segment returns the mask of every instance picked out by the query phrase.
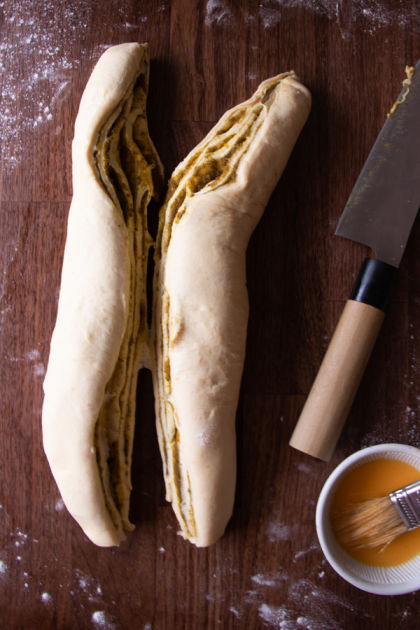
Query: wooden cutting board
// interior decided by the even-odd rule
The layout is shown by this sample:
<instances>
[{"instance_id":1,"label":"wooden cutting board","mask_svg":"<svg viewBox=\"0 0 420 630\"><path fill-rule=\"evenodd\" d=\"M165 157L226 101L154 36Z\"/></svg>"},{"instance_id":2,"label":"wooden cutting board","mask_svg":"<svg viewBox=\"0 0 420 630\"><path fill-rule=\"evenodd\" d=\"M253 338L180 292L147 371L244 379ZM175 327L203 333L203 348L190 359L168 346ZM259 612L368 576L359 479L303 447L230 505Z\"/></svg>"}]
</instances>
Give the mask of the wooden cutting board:
<instances>
[{"instance_id":1,"label":"wooden cutting board","mask_svg":"<svg viewBox=\"0 0 420 630\"><path fill-rule=\"evenodd\" d=\"M129 629L280 628L284 630L412 629L418 626L418 595L385 598L364 593L342 581L326 563L314 532L314 508L324 480L341 459L362 447L382 442L404 442L420 447L419 418L420 374L419 222L415 226L401 268L388 315L333 460L328 465L292 450L287 443L364 255L365 248L334 236L335 225L364 161L404 78L404 67L420 58L420 6L415 0L402 3L391 0L348 0L172 1L7 0L0 3L1 162L0 249L1 394L0 401L0 627L10 629ZM149 114L151 132L168 174L226 109L250 96L262 79L293 68L312 92L314 109L250 244L247 261L251 311L246 362L238 414L238 482L234 515L224 538L210 549L197 550L178 536L172 508L166 503L154 426L153 397L149 373L140 374L133 483L132 517L137 527L117 549L94 548L65 510L41 449L42 384L56 311L67 215L71 194L71 138L80 96L94 64L107 46L127 41L149 42L152 57Z\"/></svg>"}]
</instances>

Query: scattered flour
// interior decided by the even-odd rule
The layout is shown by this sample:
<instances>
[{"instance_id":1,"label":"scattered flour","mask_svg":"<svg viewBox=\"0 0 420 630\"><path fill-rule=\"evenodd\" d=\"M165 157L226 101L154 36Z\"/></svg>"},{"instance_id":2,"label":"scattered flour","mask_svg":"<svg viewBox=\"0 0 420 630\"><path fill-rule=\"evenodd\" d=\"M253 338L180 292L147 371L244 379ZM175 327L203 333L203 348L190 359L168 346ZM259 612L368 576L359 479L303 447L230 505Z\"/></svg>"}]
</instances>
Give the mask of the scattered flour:
<instances>
[{"instance_id":1,"label":"scattered flour","mask_svg":"<svg viewBox=\"0 0 420 630\"><path fill-rule=\"evenodd\" d=\"M338 630L341 628L334 616L334 609L343 608L355 614L359 617L370 618L370 615L360 610L356 610L352 604L341 598L334 592L322 587L316 585L308 579L300 579L289 587L289 599L299 607L300 612L308 621L308 629L315 630Z\"/></svg>"},{"instance_id":2,"label":"scattered flour","mask_svg":"<svg viewBox=\"0 0 420 630\"><path fill-rule=\"evenodd\" d=\"M101 599L102 593L102 589L100 585L96 579L86 574L82 571L80 569L76 569L74 573L78 585L81 590L87 597L89 602L97 602Z\"/></svg>"},{"instance_id":3,"label":"scattered flour","mask_svg":"<svg viewBox=\"0 0 420 630\"><path fill-rule=\"evenodd\" d=\"M210 26L214 24L219 25L228 23L232 18L232 12L228 2L221 0L208 0L206 7L205 22L206 26Z\"/></svg>"},{"instance_id":4,"label":"scattered flour","mask_svg":"<svg viewBox=\"0 0 420 630\"><path fill-rule=\"evenodd\" d=\"M264 603L259 606L258 610L260 618L266 623L276 628L283 630L297 630L297 628L303 628L306 630L342 630L341 626L335 621L329 620L324 614L322 617L305 614L303 615L295 609L285 606L275 606Z\"/></svg>"},{"instance_id":5,"label":"scattered flour","mask_svg":"<svg viewBox=\"0 0 420 630\"><path fill-rule=\"evenodd\" d=\"M23 532L18 528L16 528L14 532L14 537L15 535L17 539L15 542L15 546L19 546L27 542L28 538L28 534L24 532Z\"/></svg>"},{"instance_id":6,"label":"scattered flour","mask_svg":"<svg viewBox=\"0 0 420 630\"><path fill-rule=\"evenodd\" d=\"M291 527L281 522L274 521L268 524L266 530L267 535L269 540L272 542L289 540L291 535Z\"/></svg>"},{"instance_id":7,"label":"scattered flour","mask_svg":"<svg viewBox=\"0 0 420 630\"><path fill-rule=\"evenodd\" d=\"M256 583L262 586L274 586L277 584L277 580L271 577L268 577L262 574L257 574L252 576L251 575L251 580Z\"/></svg>"},{"instance_id":8,"label":"scattered flour","mask_svg":"<svg viewBox=\"0 0 420 630\"><path fill-rule=\"evenodd\" d=\"M288 580L288 576L287 572L283 572L277 571L279 572L264 574L261 573L251 576L251 580L255 583L261 586L268 586L273 587L279 584L279 582Z\"/></svg>"},{"instance_id":9,"label":"scattered flour","mask_svg":"<svg viewBox=\"0 0 420 630\"><path fill-rule=\"evenodd\" d=\"M0 560L0 575L5 575L7 573L8 567L6 563L4 561Z\"/></svg>"},{"instance_id":10,"label":"scattered flour","mask_svg":"<svg viewBox=\"0 0 420 630\"><path fill-rule=\"evenodd\" d=\"M34 365L33 371L35 376L40 378L44 376L45 374L45 367L43 363L38 363Z\"/></svg>"},{"instance_id":11,"label":"scattered flour","mask_svg":"<svg viewBox=\"0 0 420 630\"><path fill-rule=\"evenodd\" d=\"M307 630L311 630L313 626L313 621L303 616L299 616L296 620L297 625L307 629Z\"/></svg>"},{"instance_id":12,"label":"scattered flour","mask_svg":"<svg viewBox=\"0 0 420 630\"><path fill-rule=\"evenodd\" d=\"M257 590L248 590L245 595L244 599L245 603L250 604L254 604L256 600L259 596L259 594Z\"/></svg>"},{"instance_id":13,"label":"scattered flour","mask_svg":"<svg viewBox=\"0 0 420 630\"><path fill-rule=\"evenodd\" d=\"M388 3L386 7L381 0L353 0L353 2L343 2L343 0L260 0L258 7L258 12L261 23L266 30L271 29L277 26L285 17L285 11L296 10L310 11L337 23L342 39L348 39L357 27L358 31L372 35L380 29L391 26L404 28L409 24L418 24L418 14L415 5L405 5L402 12L400 2ZM241 18L241 14L233 13L231 4L223 0L208 0L206 5L205 24L209 26L218 26L230 23L234 26ZM255 16L251 14L245 17L248 22L254 21Z\"/></svg>"},{"instance_id":14,"label":"scattered flour","mask_svg":"<svg viewBox=\"0 0 420 630\"><path fill-rule=\"evenodd\" d=\"M0 115L0 134L2 138L2 158L7 168L11 169L19 163L23 155L22 136L24 132L31 131L43 123L49 123L53 118L54 105L59 96L57 91L65 76L75 65L65 55L57 39L52 36L57 30L54 15L47 3L40 4L39 12L34 12L32 0L21 0L18 5L5 4L3 24L9 24L9 32L13 30L14 36L4 40L0 45L0 69L2 77L2 107ZM25 60L25 80L18 83L21 60Z\"/></svg>"},{"instance_id":15,"label":"scattered flour","mask_svg":"<svg viewBox=\"0 0 420 630\"><path fill-rule=\"evenodd\" d=\"M39 359L40 357L40 352L36 349L34 349L27 352L26 356L29 361L35 361Z\"/></svg>"},{"instance_id":16,"label":"scattered flour","mask_svg":"<svg viewBox=\"0 0 420 630\"><path fill-rule=\"evenodd\" d=\"M294 556L294 562L304 556L313 551L318 550L319 550L319 546L316 544L312 545L307 549L297 552Z\"/></svg>"},{"instance_id":17,"label":"scattered flour","mask_svg":"<svg viewBox=\"0 0 420 630\"><path fill-rule=\"evenodd\" d=\"M12 363L16 363L28 361L33 362L40 358L40 354L38 350L32 350L25 354L27 355L21 357L17 356L7 356L6 359ZM43 377L45 374L45 367L43 363L38 361L34 364L33 369L34 375L37 377ZM3 309L0 314L1 315L0 328L1 329L4 319L6 313L6 309ZM7 269L3 272L6 276ZM0 299L1 301L1 294ZM1 113L0 116L1 119Z\"/></svg>"},{"instance_id":18,"label":"scattered flour","mask_svg":"<svg viewBox=\"0 0 420 630\"><path fill-rule=\"evenodd\" d=\"M39 377L43 377L45 373L45 368L43 363L38 360L41 358L40 352L36 348L26 353L25 358L29 361L35 363L33 369L35 376ZM16 362L19 359L15 357Z\"/></svg>"},{"instance_id":19,"label":"scattered flour","mask_svg":"<svg viewBox=\"0 0 420 630\"><path fill-rule=\"evenodd\" d=\"M328 19L337 23L343 38L347 39L356 27L360 31L373 35L379 29L390 26L404 27L411 23L415 23L415 19L418 14L415 6L406 5L402 12L400 2L384 4L381 0L354 0L350 3L334 0L262 0L259 4L259 14L263 25L267 30L274 27L283 19L283 10L293 9L309 10Z\"/></svg>"},{"instance_id":20,"label":"scattered flour","mask_svg":"<svg viewBox=\"0 0 420 630\"><path fill-rule=\"evenodd\" d=\"M298 466L298 470L306 474L310 474L311 472L311 467L304 463L300 463Z\"/></svg>"},{"instance_id":21,"label":"scattered flour","mask_svg":"<svg viewBox=\"0 0 420 630\"><path fill-rule=\"evenodd\" d=\"M368 432L362 437L360 445L363 448L380 443L392 442L397 443L408 443L420 449L420 431L417 419L419 412L393 410L393 417L401 417L402 421L396 426L394 421L386 416L376 419L372 418L370 427Z\"/></svg>"},{"instance_id":22,"label":"scattered flour","mask_svg":"<svg viewBox=\"0 0 420 630\"><path fill-rule=\"evenodd\" d=\"M258 610L260 618L267 623L283 630L293 630L292 626L290 625L296 617L293 611L284 606L271 606L265 603L264 603L259 606Z\"/></svg>"},{"instance_id":23,"label":"scattered flour","mask_svg":"<svg viewBox=\"0 0 420 630\"><path fill-rule=\"evenodd\" d=\"M286 573L258 574L250 577L258 589L246 591L242 603L257 609L258 614L264 625L283 630L297 630L302 628L306 630L345 630L336 619L341 617L340 610L345 609L358 618L371 619L371 616L351 603L342 598L334 592L318 585L320 580L325 574L318 565L313 571L314 581L307 578L292 582ZM282 596L283 605L272 605L266 598L274 599L275 591L270 589L280 585L280 580L287 588L287 594ZM233 610L241 610L241 605ZM232 606L229 610L233 613Z\"/></svg>"},{"instance_id":24,"label":"scattered flour","mask_svg":"<svg viewBox=\"0 0 420 630\"><path fill-rule=\"evenodd\" d=\"M240 613L236 607L232 606L229 608L229 610L234 616L238 618L240 617Z\"/></svg>"},{"instance_id":25,"label":"scattered flour","mask_svg":"<svg viewBox=\"0 0 420 630\"><path fill-rule=\"evenodd\" d=\"M94 24L96 7L90 0L74 0L69 7L64 2L57 5L51 0L44 0L38 3L35 11L33 0L20 0L16 3L4 2L0 3L2 11L2 41L0 45L0 76L2 105L0 115L1 159L6 173L11 171L21 163L26 147L22 142L39 127L52 124L60 104L67 96L73 79L84 60L88 60L91 66L108 45L101 46L95 51L77 47L78 57L72 55L73 43L85 41L89 24ZM116 19L111 28L122 31L121 35L130 38L126 31L131 31L146 21L147 17L138 15L138 24ZM121 0L118 7L122 18L127 12L127 2ZM55 127L55 134L61 133L61 125ZM23 63L25 67L24 80L21 80Z\"/></svg>"},{"instance_id":26,"label":"scattered flour","mask_svg":"<svg viewBox=\"0 0 420 630\"><path fill-rule=\"evenodd\" d=\"M106 616L104 611L95 611L92 615L92 622L98 626L104 628L107 626Z\"/></svg>"},{"instance_id":27,"label":"scattered flour","mask_svg":"<svg viewBox=\"0 0 420 630\"><path fill-rule=\"evenodd\" d=\"M41 596L41 600L42 602L47 604L52 602L52 596L47 592L43 592Z\"/></svg>"},{"instance_id":28,"label":"scattered flour","mask_svg":"<svg viewBox=\"0 0 420 630\"><path fill-rule=\"evenodd\" d=\"M393 614L392 616L395 617L397 617L402 621L406 620L413 615L412 614L413 611L407 608L401 612Z\"/></svg>"},{"instance_id":29,"label":"scattered flour","mask_svg":"<svg viewBox=\"0 0 420 630\"><path fill-rule=\"evenodd\" d=\"M64 503L61 497L56 501L55 506L55 510L58 511L62 511L64 508Z\"/></svg>"},{"instance_id":30,"label":"scattered flour","mask_svg":"<svg viewBox=\"0 0 420 630\"><path fill-rule=\"evenodd\" d=\"M116 630L116 626L111 619L110 615L103 610L97 610L92 614L91 619L94 625L99 628L103 628L106 630ZM146 628L148 624L144 627Z\"/></svg>"}]
</instances>

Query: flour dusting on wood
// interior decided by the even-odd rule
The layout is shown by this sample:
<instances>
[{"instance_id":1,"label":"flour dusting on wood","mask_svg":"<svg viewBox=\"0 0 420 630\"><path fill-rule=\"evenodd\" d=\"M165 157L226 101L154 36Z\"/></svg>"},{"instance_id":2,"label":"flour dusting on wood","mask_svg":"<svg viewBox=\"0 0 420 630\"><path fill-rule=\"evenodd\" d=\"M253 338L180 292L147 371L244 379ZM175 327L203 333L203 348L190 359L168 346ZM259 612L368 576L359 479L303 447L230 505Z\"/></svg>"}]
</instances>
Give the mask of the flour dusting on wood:
<instances>
[{"instance_id":1,"label":"flour dusting on wood","mask_svg":"<svg viewBox=\"0 0 420 630\"><path fill-rule=\"evenodd\" d=\"M289 627L289 629L286 624L292 620L294 616L292 612L285 606L279 606L269 605L264 603L259 606L258 610L260 618L267 623L271 625L282 629L283 630L293 630Z\"/></svg>"},{"instance_id":2,"label":"flour dusting on wood","mask_svg":"<svg viewBox=\"0 0 420 630\"><path fill-rule=\"evenodd\" d=\"M97 601L102 598L102 589L98 581L94 578L85 573L79 569L75 569L75 577L79 587L87 597L89 599L87 600L92 602Z\"/></svg>"},{"instance_id":3,"label":"flour dusting on wood","mask_svg":"<svg viewBox=\"0 0 420 630\"><path fill-rule=\"evenodd\" d=\"M356 30L372 35L380 29L388 26L403 28L410 24L415 23L418 14L415 6L410 6L406 3L403 11L399 2L392 6L388 3L386 7L381 0L353 0L353 2L346 2L342 0L262 0L259 4L259 14L264 28L269 29L274 27L286 18L290 19L290 9L310 11L337 23L342 37L346 39Z\"/></svg>"},{"instance_id":4,"label":"flour dusting on wood","mask_svg":"<svg viewBox=\"0 0 420 630\"><path fill-rule=\"evenodd\" d=\"M273 587L278 586L281 581L288 581L289 577L288 573L285 571L278 571L271 573L259 573L250 577L252 581L260 586L264 586Z\"/></svg>"},{"instance_id":5,"label":"flour dusting on wood","mask_svg":"<svg viewBox=\"0 0 420 630\"><path fill-rule=\"evenodd\" d=\"M309 548L302 550L301 550L296 553L295 553L293 561L294 563L301 558L309 554L314 551L319 551L320 549L319 545L317 544L312 544Z\"/></svg>"},{"instance_id":6,"label":"flour dusting on wood","mask_svg":"<svg viewBox=\"0 0 420 630\"><path fill-rule=\"evenodd\" d=\"M381 0L353 0L353 2L346 2L342 0L260 0L258 7L258 17L265 30L273 29L284 20L290 20L291 11L309 11L337 24L342 39L348 39L356 30L373 36L378 30L388 27L406 28L409 24L418 23L418 13L415 6L404 5L404 11L399 3L385 6ZM251 23L256 16L240 12L234 13L231 4L224 0L208 0L206 5L205 22L206 26L220 26L230 24L239 28L241 19Z\"/></svg>"},{"instance_id":7,"label":"flour dusting on wood","mask_svg":"<svg viewBox=\"0 0 420 630\"><path fill-rule=\"evenodd\" d=\"M116 627L114 625L105 611L101 610L93 613L91 618L94 625L99 628L103 628L108 630L112 630Z\"/></svg>"},{"instance_id":8,"label":"flour dusting on wood","mask_svg":"<svg viewBox=\"0 0 420 630\"><path fill-rule=\"evenodd\" d=\"M267 524L266 532L268 539L272 542L289 540L291 535L291 526L281 522L274 521Z\"/></svg>"},{"instance_id":9,"label":"flour dusting on wood","mask_svg":"<svg viewBox=\"0 0 420 630\"><path fill-rule=\"evenodd\" d=\"M43 592L41 596L41 600L44 604L48 604L52 602L52 596L47 592Z\"/></svg>"},{"instance_id":10,"label":"flour dusting on wood","mask_svg":"<svg viewBox=\"0 0 420 630\"><path fill-rule=\"evenodd\" d=\"M232 16L232 12L230 8L228 3L222 0L208 0L206 7L205 23L208 27L214 24L218 25L225 24L231 21Z\"/></svg>"},{"instance_id":11,"label":"flour dusting on wood","mask_svg":"<svg viewBox=\"0 0 420 630\"><path fill-rule=\"evenodd\" d=\"M1 159L5 173L11 173L23 160L29 133L33 134L41 127L46 127L53 123L61 104L69 96L71 86L83 61L95 61L109 45L104 43L96 52L81 48L77 58L73 57L71 43L83 41L86 37L88 25L95 22L95 5L87 0L57 4L50 0L38 3L35 11L32 0L21 0L17 3L0 2L3 40L0 46L0 84L2 103L0 115ZM137 24L116 21L113 28L127 32L145 22L145 16L139 15ZM62 125L57 125L54 131L55 135L62 133ZM25 68L22 81L22 62ZM125 10L124 1L119 9Z\"/></svg>"}]
</instances>

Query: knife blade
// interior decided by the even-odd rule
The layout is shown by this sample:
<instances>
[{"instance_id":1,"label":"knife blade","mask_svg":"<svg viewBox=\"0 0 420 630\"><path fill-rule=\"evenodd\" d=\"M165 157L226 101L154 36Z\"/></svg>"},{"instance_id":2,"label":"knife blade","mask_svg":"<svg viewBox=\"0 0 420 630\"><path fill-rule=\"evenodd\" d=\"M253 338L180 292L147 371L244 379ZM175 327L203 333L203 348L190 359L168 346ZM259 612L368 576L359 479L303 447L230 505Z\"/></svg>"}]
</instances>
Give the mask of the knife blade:
<instances>
[{"instance_id":1,"label":"knife blade","mask_svg":"<svg viewBox=\"0 0 420 630\"><path fill-rule=\"evenodd\" d=\"M336 234L369 246L379 259L398 268L420 204L420 152L419 148L420 136L420 60L414 69L406 69L407 77L404 82L403 88L371 150L362 170L351 193L337 227Z\"/></svg>"},{"instance_id":2,"label":"knife blade","mask_svg":"<svg viewBox=\"0 0 420 630\"><path fill-rule=\"evenodd\" d=\"M347 202L337 227L336 234L371 247L376 257L365 258L350 297L346 304L289 443L293 447L327 462L331 457L352 404L384 318L395 277L420 205L420 59L414 68L407 68L402 90L391 108L384 125L365 163Z\"/></svg>"}]
</instances>

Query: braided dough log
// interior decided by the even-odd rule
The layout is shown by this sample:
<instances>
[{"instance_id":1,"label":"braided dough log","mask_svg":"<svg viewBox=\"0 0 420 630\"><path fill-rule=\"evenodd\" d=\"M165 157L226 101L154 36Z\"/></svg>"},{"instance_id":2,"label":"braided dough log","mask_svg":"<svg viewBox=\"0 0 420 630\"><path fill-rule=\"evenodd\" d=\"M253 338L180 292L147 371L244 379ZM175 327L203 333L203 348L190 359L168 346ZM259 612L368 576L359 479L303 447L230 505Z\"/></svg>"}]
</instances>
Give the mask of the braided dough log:
<instances>
[{"instance_id":1,"label":"braided dough log","mask_svg":"<svg viewBox=\"0 0 420 630\"><path fill-rule=\"evenodd\" d=\"M245 267L245 255L248 241L285 166L291 151L309 113L311 100L309 93L292 72L269 79L262 84L252 98L227 112L207 136L175 170L170 180L167 198L161 212L156 258L154 325L155 362L154 379L158 438L164 465L167 499L172 502L183 536L198 546L209 546L222 535L232 512L236 473L235 416L244 361L248 310Z\"/></svg>"},{"instance_id":2,"label":"braided dough log","mask_svg":"<svg viewBox=\"0 0 420 630\"><path fill-rule=\"evenodd\" d=\"M70 209L56 325L52 337L48 368L44 384L43 427L44 448L52 471L67 508L93 542L102 546L117 545L124 537L124 529L132 529L128 517L132 442L134 430L135 395L138 369L148 360L145 279L148 250L151 241L146 228L147 205L162 177L161 164L148 135L145 113L149 68L148 45L124 44L108 49L98 61L84 91L76 121L73 145L73 197Z\"/></svg>"}]
</instances>

